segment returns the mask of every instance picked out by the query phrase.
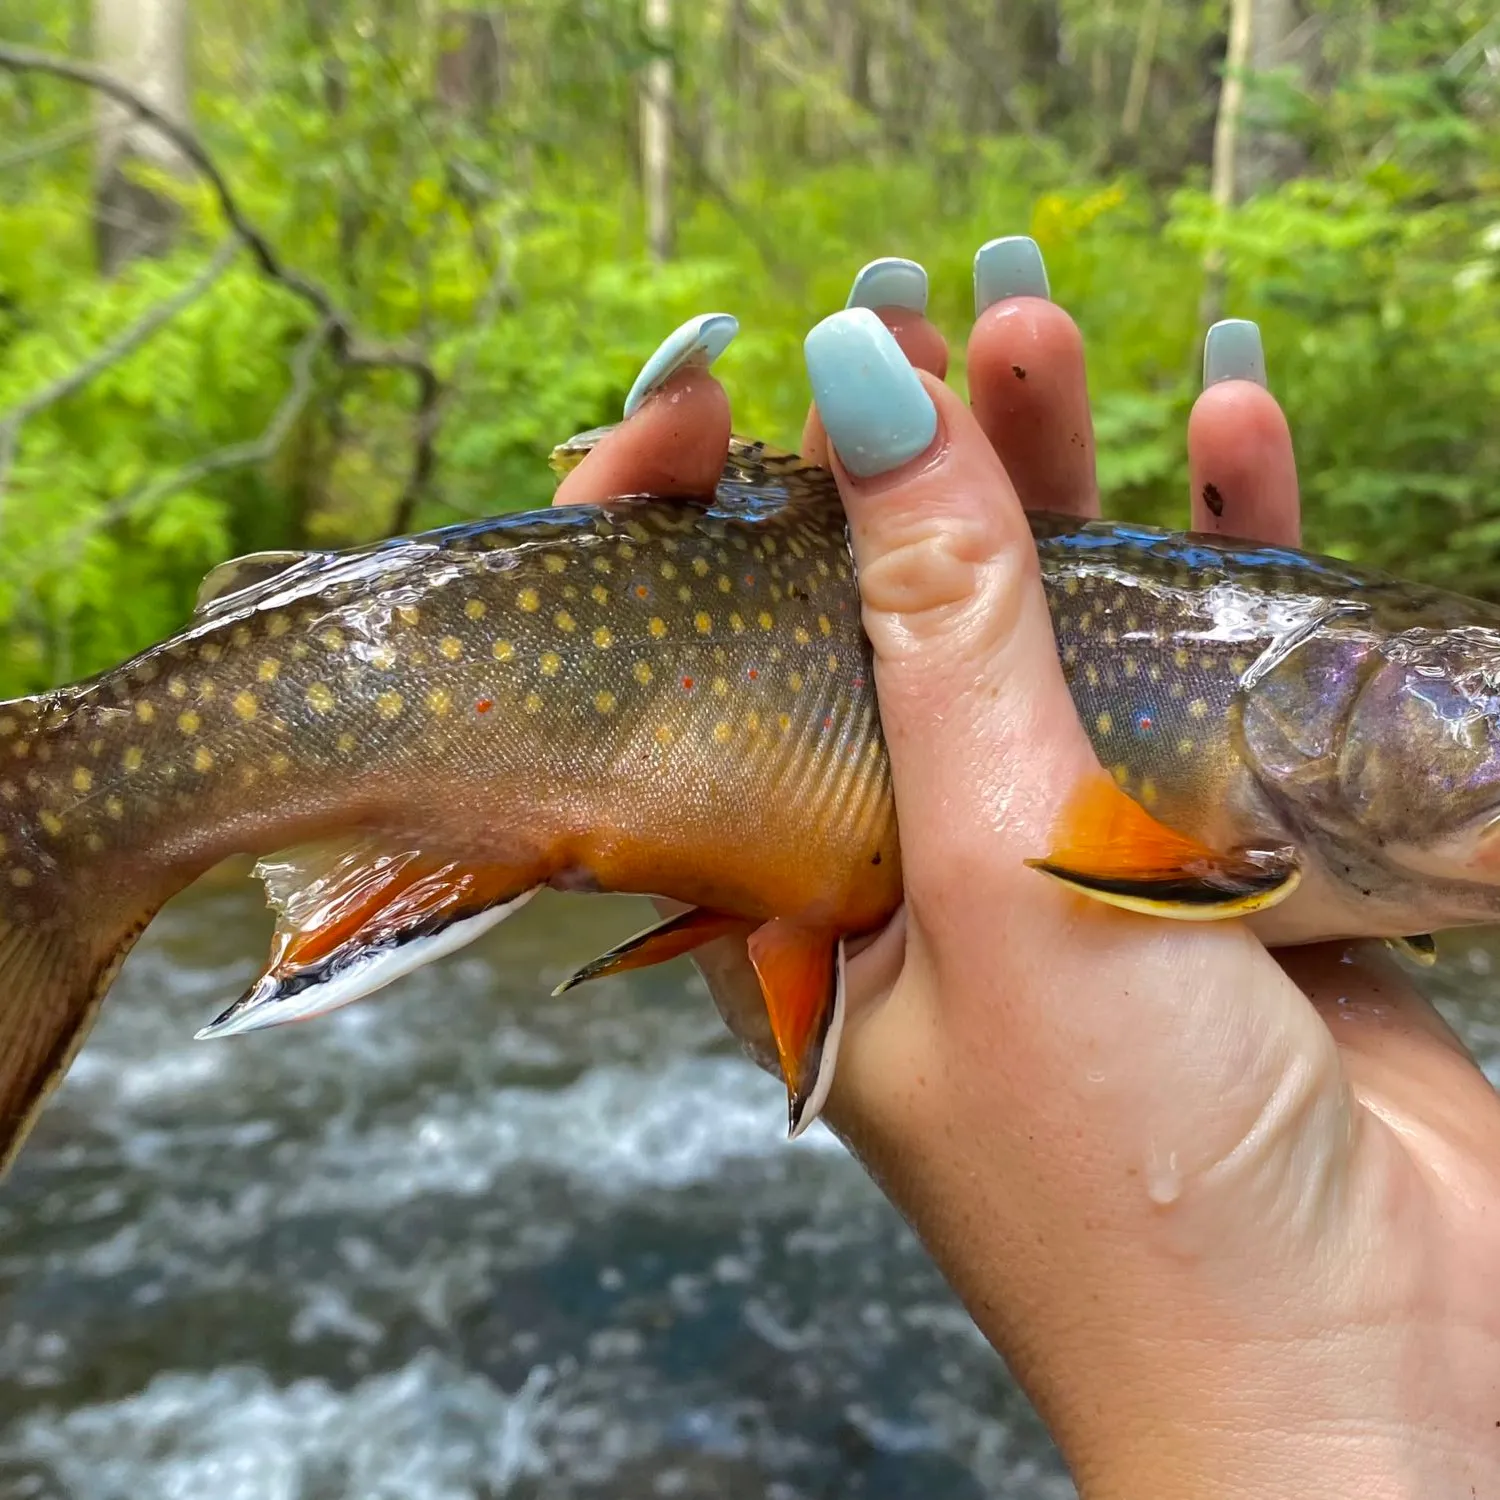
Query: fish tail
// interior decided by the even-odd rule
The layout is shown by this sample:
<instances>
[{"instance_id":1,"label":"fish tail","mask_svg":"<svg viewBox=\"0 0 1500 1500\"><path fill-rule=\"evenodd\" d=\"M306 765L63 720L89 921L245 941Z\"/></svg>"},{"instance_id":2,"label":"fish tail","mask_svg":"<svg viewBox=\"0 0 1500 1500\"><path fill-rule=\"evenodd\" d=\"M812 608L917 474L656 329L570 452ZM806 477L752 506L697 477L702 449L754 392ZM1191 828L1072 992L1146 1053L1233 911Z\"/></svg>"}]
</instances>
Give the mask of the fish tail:
<instances>
[{"instance_id":1,"label":"fish tail","mask_svg":"<svg viewBox=\"0 0 1500 1500\"><path fill-rule=\"evenodd\" d=\"M52 732L39 700L0 703L0 979L0 1177L14 1160L48 1095L61 1079L86 1036L104 996L131 946L174 889L164 889L161 881L122 877L110 859L96 857L83 845L50 834L49 813L21 767L35 764Z\"/></svg>"}]
</instances>

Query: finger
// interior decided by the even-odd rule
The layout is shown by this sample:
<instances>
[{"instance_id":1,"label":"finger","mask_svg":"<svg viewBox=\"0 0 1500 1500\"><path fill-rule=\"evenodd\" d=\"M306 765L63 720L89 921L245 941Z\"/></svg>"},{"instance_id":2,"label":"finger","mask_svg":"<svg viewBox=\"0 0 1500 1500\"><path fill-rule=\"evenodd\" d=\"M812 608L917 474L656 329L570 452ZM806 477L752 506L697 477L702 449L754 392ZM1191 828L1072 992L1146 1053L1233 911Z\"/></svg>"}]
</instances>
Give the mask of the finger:
<instances>
[{"instance_id":1,"label":"finger","mask_svg":"<svg viewBox=\"0 0 1500 1500\"><path fill-rule=\"evenodd\" d=\"M1051 302L1041 253L1033 239L1014 237L988 242L975 256L974 281L977 320L968 345L968 378L971 404L979 425L997 451L1024 508L1090 517L1099 515L1093 426L1087 387L1082 336L1070 316Z\"/></svg>"},{"instance_id":2,"label":"finger","mask_svg":"<svg viewBox=\"0 0 1500 1500\"><path fill-rule=\"evenodd\" d=\"M950 355L945 338L925 317L928 295L928 279L925 269L913 261L891 257L869 262L856 276L845 308L862 307L874 310L891 331L912 365L945 379ZM821 419L814 404L809 408L799 451L808 461L826 468L829 463L829 449Z\"/></svg>"},{"instance_id":3,"label":"finger","mask_svg":"<svg viewBox=\"0 0 1500 1500\"><path fill-rule=\"evenodd\" d=\"M608 434L559 485L553 504L591 504L629 494L693 497L711 495L723 471L730 435L730 410L727 396L708 368L738 331L735 319L723 314L707 314L689 321L670 334L642 367L625 405L625 421Z\"/></svg>"},{"instance_id":4,"label":"finger","mask_svg":"<svg viewBox=\"0 0 1500 1500\"><path fill-rule=\"evenodd\" d=\"M1243 320L1227 320L1211 327L1205 341L1204 388L1190 415L1188 439L1191 486L1191 524L1194 530L1250 538L1281 545L1297 545L1300 539L1300 511L1297 474L1290 430L1282 410L1266 388L1264 356L1258 326Z\"/></svg>"}]
</instances>

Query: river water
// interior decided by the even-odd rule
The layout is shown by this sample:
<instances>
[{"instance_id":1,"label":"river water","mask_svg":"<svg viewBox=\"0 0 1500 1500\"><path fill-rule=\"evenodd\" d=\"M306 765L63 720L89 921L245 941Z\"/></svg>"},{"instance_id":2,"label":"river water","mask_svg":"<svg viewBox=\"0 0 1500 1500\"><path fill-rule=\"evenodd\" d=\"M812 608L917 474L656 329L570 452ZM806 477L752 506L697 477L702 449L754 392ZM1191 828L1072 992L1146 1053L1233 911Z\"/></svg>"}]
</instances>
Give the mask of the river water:
<instances>
[{"instance_id":1,"label":"river water","mask_svg":"<svg viewBox=\"0 0 1500 1500\"><path fill-rule=\"evenodd\" d=\"M169 906L126 965L101 1021L0 1197L0 1496L5 1500L815 1500L1065 1500L1074 1493L1037 1419L895 1214L823 1128L788 1146L781 1088L740 1058L686 962L601 982L550 1001L546 993L571 967L651 918L638 902L545 895L482 942L376 999L307 1025L210 1044L190 1039L257 971L270 926L256 885L218 880ZM1442 965L1425 981L1500 1079L1500 943L1450 935Z\"/></svg>"}]
</instances>

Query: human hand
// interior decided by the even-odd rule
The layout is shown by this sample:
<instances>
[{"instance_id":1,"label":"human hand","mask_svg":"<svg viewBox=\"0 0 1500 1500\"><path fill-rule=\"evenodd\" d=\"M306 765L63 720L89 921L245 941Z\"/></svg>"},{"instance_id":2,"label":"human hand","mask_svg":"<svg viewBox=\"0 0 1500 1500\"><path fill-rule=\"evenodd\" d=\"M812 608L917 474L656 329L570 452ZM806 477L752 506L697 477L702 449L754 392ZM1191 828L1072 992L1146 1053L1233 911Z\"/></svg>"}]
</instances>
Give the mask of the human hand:
<instances>
[{"instance_id":1,"label":"human hand","mask_svg":"<svg viewBox=\"0 0 1500 1500\"><path fill-rule=\"evenodd\" d=\"M903 367L871 320L841 316L809 337L809 365L823 416L811 418L804 451L862 452L860 478L832 459L848 511L902 831L905 912L850 968L850 1009L828 1118L914 1224L966 1304L1038 1405L1087 1497L1478 1496L1500 1471L1500 1298L1490 1288L1500 1244L1500 1101L1461 1046L1380 949L1342 944L1271 957L1241 924L1172 924L1083 903L1022 865L1046 847L1063 797L1097 766L1064 684L1021 505L1091 514L1096 504L1081 341L1070 319L1037 293L1039 264L1013 242L981 265L982 310L969 341L970 409L937 380L947 353L916 307L881 312L922 377ZM1286 424L1266 391L1243 379L1214 384L1197 403L1189 429L1195 526L1285 542L1297 538L1296 478ZM692 495L712 488L728 437L728 403L703 369L679 373L571 478L560 498L574 501L649 487ZM716 998L741 1035L757 1038L759 997L733 954L713 957ZM872 402L900 414L911 443L882 454L865 418ZM1242 373L1253 366L1240 328L1212 355Z\"/></svg>"}]
</instances>

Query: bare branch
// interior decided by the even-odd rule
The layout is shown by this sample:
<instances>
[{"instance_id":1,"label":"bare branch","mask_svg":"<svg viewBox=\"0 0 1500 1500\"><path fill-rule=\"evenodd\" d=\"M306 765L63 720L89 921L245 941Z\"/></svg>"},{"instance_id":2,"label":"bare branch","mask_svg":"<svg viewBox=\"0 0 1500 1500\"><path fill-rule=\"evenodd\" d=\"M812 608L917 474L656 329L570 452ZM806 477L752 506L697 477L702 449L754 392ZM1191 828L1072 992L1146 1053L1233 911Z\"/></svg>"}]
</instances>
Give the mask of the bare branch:
<instances>
[{"instance_id":1,"label":"bare branch","mask_svg":"<svg viewBox=\"0 0 1500 1500\"><path fill-rule=\"evenodd\" d=\"M0 66L9 70L39 72L83 85L105 95L161 133L208 182L226 219L252 255L261 272L284 286L318 311L328 348L338 361L350 367L399 369L411 375L417 384L416 443L407 489L413 509L434 468L438 404L443 387L427 358L415 349L366 342L323 287L286 264L260 229L243 212L222 173L196 134L118 79L103 70L53 54L0 42Z\"/></svg>"},{"instance_id":2,"label":"bare branch","mask_svg":"<svg viewBox=\"0 0 1500 1500\"><path fill-rule=\"evenodd\" d=\"M242 247L238 236L227 237L202 273L171 297L152 307L82 364L0 416L0 498L5 492L20 429L25 423L45 409L75 394L104 370L142 345L189 305L207 292L232 262Z\"/></svg>"},{"instance_id":3,"label":"bare branch","mask_svg":"<svg viewBox=\"0 0 1500 1500\"><path fill-rule=\"evenodd\" d=\"M125 518L133 511L158 502L212 474L267 462L275 455L314 394L313 361L320 350L331 343L337 329L332 319L325 319L306 332L291 359L292 383L261 434L255 439L217 449L117 499L64 537L59 545L64 551L76 546L89 535Z\"/></svg>"}]
</instances>

